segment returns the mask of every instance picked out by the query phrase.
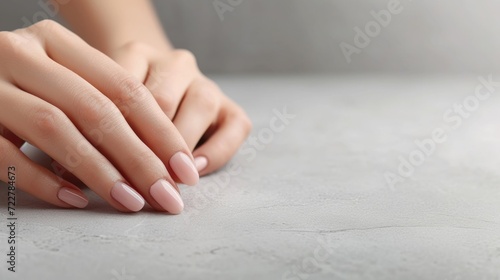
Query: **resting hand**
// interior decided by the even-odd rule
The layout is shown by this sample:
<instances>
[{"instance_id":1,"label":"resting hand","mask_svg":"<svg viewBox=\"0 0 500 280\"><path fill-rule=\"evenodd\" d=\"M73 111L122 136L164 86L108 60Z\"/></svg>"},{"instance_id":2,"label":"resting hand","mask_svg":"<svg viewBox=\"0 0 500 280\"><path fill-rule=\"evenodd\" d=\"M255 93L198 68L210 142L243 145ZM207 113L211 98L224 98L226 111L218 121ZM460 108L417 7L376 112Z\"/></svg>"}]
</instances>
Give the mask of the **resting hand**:
<instances>
[{"instance_id":1,"label":"resting hand","mask_svg":"<svg viewBox=\"0 0 500 280\"><path fill-rule=\"evenodd\" d=\"M155 48L147 44L136 42L131 42L115 49L107 54L137 78L149 89L163 111L174 124L186 142L189 149L193 154L197 168L201 175L205 175L218 169L228 162L236 152L248 135L251 129L251 122L243 110L235 103L223 94L219 87L199 71L194 55L187 50L171 50Z\"/></svg>"},{"instance_id":2,"label":"resting hand","mask_svg":"<svg viewBox=\"0 0 500 280\"><path fill-rule=\"evenodd\" d=\"M45 152L115 208L124 211L140 211L146 201L157 210L178 213L182 211L183 205L175 181L193 185L199 181L191 152L193 143L187 145L182 136L164 113L151 93L142 83L107 56L91 47L77 36L53 21L42 21L30 27L12 32L0 32L0 120L2 136L0 136L0 180L9 181L8 166L16 166L16 183L19 188L41 199L61 207L86 207L87 199L78 188L28 159L17 149L23 141L27 141Z\"/></svg>"}]
</instances>

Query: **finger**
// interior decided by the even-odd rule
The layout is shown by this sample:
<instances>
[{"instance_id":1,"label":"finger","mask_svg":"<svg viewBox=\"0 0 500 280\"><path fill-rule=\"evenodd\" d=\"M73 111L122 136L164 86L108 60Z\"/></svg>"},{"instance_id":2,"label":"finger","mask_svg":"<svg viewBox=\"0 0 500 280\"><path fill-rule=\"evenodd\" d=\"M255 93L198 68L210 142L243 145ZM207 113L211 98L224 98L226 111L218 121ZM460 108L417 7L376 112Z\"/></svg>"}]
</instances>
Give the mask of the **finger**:
<instances>
[{"instance_id":1,"label":"finger","mask_svg":"<svg viewBox=\"0 0 500 280\"><path fill-rule=\"evenodd\" d=\"M88 200L81 190L77 187L53 174L48 170L38 165L32 161L25 155L11 142L0 136L0 180L9 183L9 191L14 186L42 200L57 206L67 208L84 208L88 205Z\"/></svg>"},{"instance_id":2,"label":"finger","mask_svg":"<svg viewBox=\"0 0 500 280\"><path fill-rule=\"evenodd\" d=\"M81 185L83 182L72 173L66 169L66 168L56 161L52 159L50 159L50 163L51 171L58 176L76 185Z\"/></svg>"},{"instance_id":3,"label":"finger","mask_svg":"<svg viewBox=\"0 0 500 280\"><path fill-rule=\"evenodd\" d=\"M126 70L140 81L144 83L147 77L149 69L149 65L148 54L152 51L145 46L141 44L134 43L130 43L125 46L115 53L113 55L111 58Z\"/></svg>"},{"instance_id":4,"label":"finger","mask_svg":"<svg viewBox=\"0 0 500 280\"><path fill-rule=\"evenodd\" d=\"M193 163L191 154L185 142L173 124L165 115L146 87L108 57L90 46L77 36L56 23L48 22L49 27L37 30L42 34L47 53L54 60L72 71L92 85L100 92L108 97L118 108L136 134L162 161L166 165L169 172L176 175L181 182L191 185L197 184L199 178ZM144 179L137 184L150 186L155 182L152 178ZM35 30L41 26L34 25ZM171 185L175 183L167 179ZM145 186L139 189L144 190ZM49 34L47 30L52 30Z\"/></svg>"},{"instance_id":5,"label":"finger","mask_svg":"<svg viewBox=\"0 0 500 280\"><path fill-rule=\"evenodd\" d=\"M179 105L182 101L186 91L199 72L196 66L196 61L193 54L188 51L182 50L175 50L173 53L172 58L163 65L155 64L153 62L162 58L152 59L152 65L148 72L148 76L145 82L145 86L150 90L158 104L170 120L174 119L178 109Z\"/></svg>"},{"instance_id":6,"label":"finger","mask_svg":"<svg viewBox=\"0 0 500 280\"><path fill-rule=\"evenodd\" d=\"M220 106L220 98L222 94L216 85L211 81L204 79L199 79L190 86L181 104L178 112L174 119L174 124L186 142L190 150L193 150L207 130L216 120Z\"/></svg>"},{"instance_id":7,"label":"finger","mask_svg":"<svg viewBox=\"0 0 500 280\"><path fill-rule=\"evenodd\" d=\"M20 138L16 135L14 134L10 131L6 129L1 125L0 126L0 136L2 136L9 141L19 148L26 142Z\"/></svg>"},{"instance_id":8,"label":"finger","mask_svg":"<svg viewBox=\"0 0 500 280\"><path fill-rule=\"evenodd\" d=\"M98 149L123 176L152 206L159 210L163 209L151 196L149 191L152 185L160 179L171 181L170 186L174 182L170 177L164 164L149 147L145 145L130 127L116 106L107 98L79 76L46 57L41 56L14 67L13 72L17 84L26 90L62 110L64 113L92 145ZM29 67L38 71L28 71Z\"/></svg>"},{"instance_id":9,"label":"finger","mask_svg":"<svg viewBox=\"0 0 500 280\"><path fill-rule=\"evenodd\" d=\"M206 175L220 168L227 163L236 152L248 135L251 130L251 122L244 112L231 101L225 98L226 103L221 106L232 109L222 111L217 122L217 127L215 131L206 142L196 149L193 153L197 167L201 175Z\"/></svg>"},{"instance_id":10,"label":"finger","mask_svg":"<svg viewBox=\"0 0 500 280\"><path fill-rule=\"evenodd\" d=\"M0 92L0 100L2 100L2 110L0 110L0 121L5 127L47 153L79 178L96 193L117 209L123 211L139 211L144 205L144 201L141 196L126 184L126 180L122 176L103 155L98 152L83 136L62 111L39 98L13 87L2 86ZM22 106L23 111L19 110L18 106Z\"/></svg>"}]
</instances>

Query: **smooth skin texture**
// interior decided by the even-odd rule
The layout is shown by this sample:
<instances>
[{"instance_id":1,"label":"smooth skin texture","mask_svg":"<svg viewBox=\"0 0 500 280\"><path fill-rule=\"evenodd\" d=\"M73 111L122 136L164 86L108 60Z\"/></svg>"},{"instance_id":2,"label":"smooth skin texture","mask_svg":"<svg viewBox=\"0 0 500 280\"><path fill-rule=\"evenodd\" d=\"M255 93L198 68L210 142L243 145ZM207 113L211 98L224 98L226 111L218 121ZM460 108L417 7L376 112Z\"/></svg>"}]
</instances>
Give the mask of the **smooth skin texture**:
<instances>
[{"instance_id":1,"label":"smooth skin texture","mask_svg":"<svg viewBox=\"0 0 500 280\"><path fill-rule=\"evenodd\" d=\"M78 37L58 24L51 21L44 21L25 29L0 33L0 60L3 66L0 70L0 122L4 129L40 148L75 175L95 192L120 211L139 211L144 205L144 199L157 210L166 210L149 192L152 185L160 179L169 181L171 185L176 185L166 168L173 156L180 152L192 157L189 148L173 124L165 115L146 87L108 57L91 47ZM57 205L64 206L63 195L59 195L57 187L48 188L43 185L24 184L22 179L52 176L19 154L15 145L2 138L2 166L31 166L28 170L17 167L27 174L18 176L20 188ZM61 178L51 178L60 182L60 187L68 186ZM75 190L75 195L84 196ZM76 51L81 56L73 56Z\"/></svg>"},{"instance_id":2,"label":"smooth skin texture","mask_svg":"<svg viewBox=\"0 0 500 280\"><path fill-rule=\"evenodd\" d=\"M41 149L115 208L125 212L140 211L147 201L155 210L179 214L184 207L176 182L195 186L199 176L211 173L224 165L235 153L249 133L252 125L243 110L223 94L219 88L199 71L194 57L189 51L172 49L157 21L150 3L144 0L133 0L124 5L118 0L100 1L88 1L74 0L59 7L62 13L87 42L53 21L43 21L27 28L9 32L0 32L0 129L0 167L17 166L17 187L56 206L84 208L89 201L79 188L30 160L18 150L25 140ZM0 172L0 180L7 181L7 172Z\"/></svg>"},{"instance_id":3,"label":"smooth skin texture","mask_svg":"<svg viewBox=\"0 0 500 280\"><path fill-rule=\"evenodd\" d=\"M217 170L226 164L237 151L251 130L251 122L241 107L225 96L219 87L212 81L202 74L197 65L194 55L188 51L174 49L163 31L153 8L148 0L132 0L125 3L121 0L73 0L68 3L60 6L61 13L77 33L89 43L109 56L141 81L151 92L166 115L171 119L193 154L196 166L202 176Z\"/></svg>"}]
</instances>

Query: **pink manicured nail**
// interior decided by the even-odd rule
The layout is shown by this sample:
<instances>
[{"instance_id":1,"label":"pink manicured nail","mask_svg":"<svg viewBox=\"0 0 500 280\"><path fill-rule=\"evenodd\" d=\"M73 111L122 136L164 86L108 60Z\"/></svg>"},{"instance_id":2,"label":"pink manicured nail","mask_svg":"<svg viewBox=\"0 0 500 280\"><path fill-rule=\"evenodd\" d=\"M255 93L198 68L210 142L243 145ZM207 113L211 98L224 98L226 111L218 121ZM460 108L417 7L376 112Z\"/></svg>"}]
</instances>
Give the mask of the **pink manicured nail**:
<instances>
[{"instance_id":1,"label":"pink manicured nail","mask_svg":"<svg viewBox=\"0 0 500 280\"><path fill-rule=\"evenodd\" d=\"M88 204L88 200L83 194L81 191L72 189L72 188L67 187L64 187L60 188L57 195L59 199L68 204L77 208L85 208Z\"/></svg>"},{"instance_id":2,"label":"pink manicured nail","mask_svg":"<svg viewBox=\"0 0 500 280\"><path fill-rule=\"evenodd\" d=\"M196 167L190 157L182 152L178 152L172 156L169 162L171 167L179 179L185 184L193 186L197 184L199 180L199 174Z\"/></svg>"},{"instance_id":3,"label":"pink manicured nail","mask_svg":"<svg viewBox=\"0 0 500 280\"><path fill-rule=\"evenodd\" d=\"M111 191L111 196L117 201L125 207L130 210L136 212L141 210L145 206L145 201L139 193L129 186L122 182L117 182Z\"/></svg>"},{"instance_id":4,"label":"pink manicured nail","mask_svg":"<svg viewBox=\"0 0 500 280\"><path fill-rule=\"evenodd\" d=\"M206 157L200 156L201 157L196 157L194 160L195 165L198 171L199 172L200 172L207 167L208 163L208 159Z\"/></svg>"},{"instance_id":5,"label":"pink manicured nail","mask_svg":"<svg viewBox=\"0 0 500 280\"><path fill-rule=\"evenodd\" d=\"M167 211L172 214L177 214L181 213L184 207L184 203L183 203L182 199L176 189L169 183L162 179L152 185L150 189L150 193L157 203L161 206Z\"/></svg>"}]
</instances>

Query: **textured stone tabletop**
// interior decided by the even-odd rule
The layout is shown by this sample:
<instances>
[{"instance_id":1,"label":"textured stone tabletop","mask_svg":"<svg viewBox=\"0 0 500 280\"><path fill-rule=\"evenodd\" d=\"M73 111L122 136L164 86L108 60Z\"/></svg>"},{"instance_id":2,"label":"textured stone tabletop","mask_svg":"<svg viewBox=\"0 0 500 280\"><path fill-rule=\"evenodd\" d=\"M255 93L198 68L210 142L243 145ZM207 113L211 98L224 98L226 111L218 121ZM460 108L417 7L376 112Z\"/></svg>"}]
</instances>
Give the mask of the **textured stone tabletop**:
<instances>
[{"instance_id":1,"label":"textured stone tabletop","mask_svg":"<svg viewBox=\"0 0 500 280\"><path fill-rule=\"evenodd\" d=\"M500 84L484 82L489 76L440 77L332 76L326 77L216 77L224 90L246 108L254 123L253 136L225 170L202 179L198 187L182 188L186 206L184 214L172 216L146 210L136 214L124 214L117 212L87 190L92 200L87 210L60 210L18 192L17 260L15 273L7 272L7 201L5 184L0 190L0 279L100 279L111 280L156 279L500 279ZM500 81L500 76L492 75L491 79Z\"/></svg>"}]
</instances>

